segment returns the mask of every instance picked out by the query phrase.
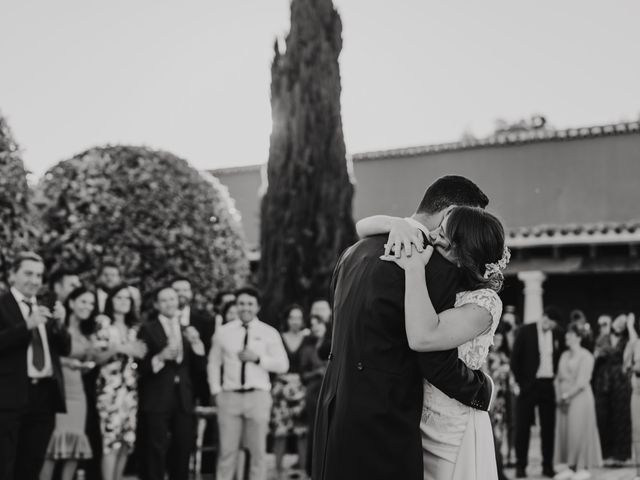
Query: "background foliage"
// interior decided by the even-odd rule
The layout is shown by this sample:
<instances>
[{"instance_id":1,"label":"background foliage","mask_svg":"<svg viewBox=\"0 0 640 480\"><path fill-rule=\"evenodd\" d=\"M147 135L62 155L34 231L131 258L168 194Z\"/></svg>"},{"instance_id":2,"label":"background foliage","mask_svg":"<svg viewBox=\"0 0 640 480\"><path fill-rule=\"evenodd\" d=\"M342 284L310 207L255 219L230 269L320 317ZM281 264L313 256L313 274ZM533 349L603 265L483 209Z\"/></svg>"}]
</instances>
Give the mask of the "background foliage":
<instances>
[{"instance_id":1,"label":"background foliage","mask_svg":"<svg viewBox=\"0 0 640 480\"><path fill-rule=\"evenodd\" d=\"M264 297L261 317L274 324L287 304L294 302L308 306L315 296L328 296L330 278L338 256L356 238L352 212L353 187L349 177L341 120L340 97L341 89L338 59L342 46L342 24L331 0L292 0L291 5L291 28L286 40L286 51L282 54L276 42L272 71L271 100L273 123L267 172L268 185L261 206L261 258L259 275Z\"/></svg>"},{"instance_id":2,"label":"background foliage","mask_svg":"<svg viewBox=\"0 0 640 480\"><path fill-rule=\"evenodd\" d=\"M36 188L35 202L43 230L40 249L50 269L60 265L94 272L104 259L113 260L122 266L127 280L139 286L144 295L176 275L184 275L191 279L199 304L211 301L219 289L233 288L244 283L249 271L239 220L227 193L215 178L201 174L173 154L141 147L108 146L91 149L58 164L47 172Z\"/></svg>"},{"instance_id":3,"label":"background foliage","mask_svg":"<svg viewBox=\"0 0 640 480\"><path fill-rule=\"evenodd\" d=\"M35 232L29 223L29 190L24 165L20 155L19 147L13 136L6 119L0 114L0 290L6 288L10 264L17 251L30 247L35 239Z\"/></svg>"}]
</instances>

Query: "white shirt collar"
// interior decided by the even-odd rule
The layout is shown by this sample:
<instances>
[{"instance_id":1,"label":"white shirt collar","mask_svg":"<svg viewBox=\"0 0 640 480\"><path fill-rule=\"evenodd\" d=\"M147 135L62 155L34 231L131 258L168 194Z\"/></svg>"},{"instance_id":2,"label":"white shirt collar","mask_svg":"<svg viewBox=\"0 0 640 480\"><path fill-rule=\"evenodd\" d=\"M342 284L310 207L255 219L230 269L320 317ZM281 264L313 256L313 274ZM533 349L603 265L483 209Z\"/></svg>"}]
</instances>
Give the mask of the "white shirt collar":
<instances>
[{"instance_id":1,"label":"white shirt collar","mask_svg":"<svg viewBox=\"0 0 640 480\"><path fill-rule=\"evenodd\" d=\"M18 290L15 287L11 286L10 290L12 294L18 303L25 301L31 304L35 304L35 296L31 298L30 299L25 296Z\"/></svg>"}]
</instances>

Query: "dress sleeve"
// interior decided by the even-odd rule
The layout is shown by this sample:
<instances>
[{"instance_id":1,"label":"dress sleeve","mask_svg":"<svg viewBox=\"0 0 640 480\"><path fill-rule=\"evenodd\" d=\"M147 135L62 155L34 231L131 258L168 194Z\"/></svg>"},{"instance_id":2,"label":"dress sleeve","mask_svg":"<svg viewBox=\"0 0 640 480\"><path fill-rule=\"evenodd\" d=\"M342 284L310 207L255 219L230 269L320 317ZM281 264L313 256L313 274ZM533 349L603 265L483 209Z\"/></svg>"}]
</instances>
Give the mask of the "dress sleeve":
<instances>
[{"instance_id":1,"label":"dress sleeve","mask_svg":"<svg viewBox=\"0 0 640 480\"><path fill-rule=\"evenodd\" d=\"M495 291L491 289L480 289L465 293L456 304L457 307L467 304L475 304L485 309L490 313L492 320L491 325L484 334L490 332L493 334L498 326L502 313L502 309L503 307L501 299Z\"/></svg>"}]
</instances>

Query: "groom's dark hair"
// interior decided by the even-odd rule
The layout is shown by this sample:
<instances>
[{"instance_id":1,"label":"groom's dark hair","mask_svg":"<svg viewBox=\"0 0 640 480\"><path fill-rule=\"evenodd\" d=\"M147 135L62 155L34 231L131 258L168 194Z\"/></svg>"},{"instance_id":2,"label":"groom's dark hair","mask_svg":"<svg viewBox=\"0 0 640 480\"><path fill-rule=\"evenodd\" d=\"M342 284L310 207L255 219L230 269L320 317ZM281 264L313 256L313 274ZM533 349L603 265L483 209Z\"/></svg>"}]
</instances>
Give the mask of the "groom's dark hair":
<instances>
[{"instance_id":1,"label":"groom's dark hair","mask_svg":"<svg viewBox=\"0 0 640 480\"><path fill-rule=\"evenodd\" d=\"M485 208L489 204L489 199L479 187L473 182L465 177L454 175L448 175L439 178L428 187L420 204L416 213L434 214L450 206L455 205Z\"/></svg>"}]
</instances>

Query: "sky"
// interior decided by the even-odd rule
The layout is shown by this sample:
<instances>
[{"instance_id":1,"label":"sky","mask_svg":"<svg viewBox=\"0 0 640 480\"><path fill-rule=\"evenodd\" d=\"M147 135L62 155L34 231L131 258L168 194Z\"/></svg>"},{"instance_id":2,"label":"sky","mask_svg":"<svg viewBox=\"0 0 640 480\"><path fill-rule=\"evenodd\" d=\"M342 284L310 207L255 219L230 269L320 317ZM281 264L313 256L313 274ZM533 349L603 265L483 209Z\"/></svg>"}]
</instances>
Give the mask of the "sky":
<instances>
[{"instance_id":1,"label":"sky","mask_svg":"<svg viewBox=\"0 0 640 480\"><path fill-rule=\"evenodd\" d=\"M6 117L23 152L23 160L36 177L58 162L91 147L111 143L144 145L173 152L201 170L263 163L267 161L271 120L269 92L274 40L288 33L290 0L111 0L104 2L81 0L0 0L0 112ZM347 152L352 153L453 141L467 131L479 136L490 134L497 118L515 121L540 113L556 128L593 125L640 118L640 42L637 35L640 4L637 0L563 0L455 2L424 0L334 0L342 18L344 46L340 59L342 82L342 118Z\"/></svg>"}]
</instances>

